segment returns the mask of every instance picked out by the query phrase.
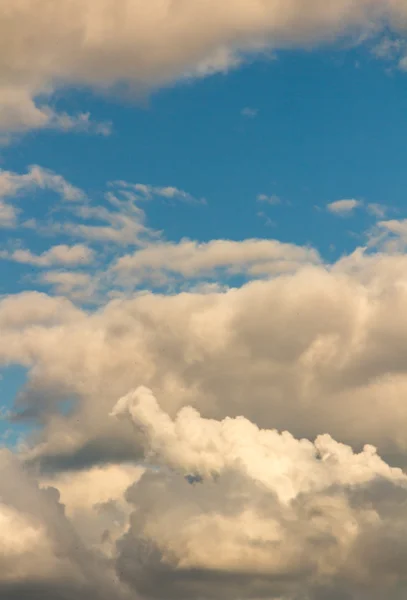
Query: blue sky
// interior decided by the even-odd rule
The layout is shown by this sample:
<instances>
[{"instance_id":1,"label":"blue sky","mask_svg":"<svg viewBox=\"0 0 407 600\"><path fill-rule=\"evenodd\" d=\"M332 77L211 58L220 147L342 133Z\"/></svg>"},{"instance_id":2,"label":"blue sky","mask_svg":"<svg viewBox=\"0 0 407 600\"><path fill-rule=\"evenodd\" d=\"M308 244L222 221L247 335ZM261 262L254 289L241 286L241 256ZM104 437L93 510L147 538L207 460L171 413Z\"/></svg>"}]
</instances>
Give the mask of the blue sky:
<instances>
[{"instance_id":1,"label":"blue sky","mask_svg":"<svg viewBox=\"0 0 407 600\"><path fill-rule=\"evenodd\" d=\"M407 87L404 73L396 70L389 74L381 61L375 60L365 51L345 52L324 51L279 53L276 60L262 60L231 72L184 84L153 94L140 105L135 101L124 106L120 99L101 99L88 93L69 91L59 104L70 113L79 105L99 120L112 121L113 133L107 137L51 133L33 133L2 151L3 168L21 172L29 165L37 164L53 170L92 195L100 193L107 181L119 179L156 185L172 185L207 199L208 207L198 212L184 209L168 210L159 203L148 206L149 220L154 227L163 228L169 239L178 240L185 236L201 240L223 237L240 240L249 237L271 237L300 244L311 242L328 257L330 244L335 244L338 252L347 251L354 245L346 230L361 233L370 223L362 210L351 219L340 221L314 209L343 198L354 198L403 210L405 181L404 177ZM258 194L278 195L282 205L270 207L255 202ZM276 224L271 229L256 214L262 211ZM257 111L253 118L241 115L245 107Z\"/></svg>"}]
</instances>

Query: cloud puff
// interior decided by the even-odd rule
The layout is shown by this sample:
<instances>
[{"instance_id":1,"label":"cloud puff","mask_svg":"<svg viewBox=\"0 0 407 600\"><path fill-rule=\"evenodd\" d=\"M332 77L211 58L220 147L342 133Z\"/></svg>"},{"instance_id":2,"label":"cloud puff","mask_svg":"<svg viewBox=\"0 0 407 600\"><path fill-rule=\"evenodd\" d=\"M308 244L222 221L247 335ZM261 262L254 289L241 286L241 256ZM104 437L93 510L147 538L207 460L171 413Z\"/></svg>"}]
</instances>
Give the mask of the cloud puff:
<instances>
[{"instance_id":1,"label":"cloud puff","mask_svg":"<svg viewBox=\"0 0 407 600\"><path fill-rule=\"evenodd\" d=\"M344 199L335 201L327 205L327 210L332 213L341 216L347 216L353 212L357 207L361 206L361 202L354 199Z\"/></svg>"},{"instance_id":2,"label":"cloud puff","mask_svg":"<svg viewBox=\"0 0 407 600\"><path fill-rule=\"evenodd\" d=\"M141 89L164 85L186 76L200 76L234 67L246 52L258 53L266 49L307 45L330 41L354 32L359 34L381 29L386 25L402 27L407 18L405 0L359 0L355 2L340 0L334 2L293 0L282 5L278 0L255 2L248 0L229 0L221 5L215 0L204 2L171 2L167 0L151 0L147 6L140 0L124 0L119 4L114 0L61 0L56 7L45 0L17 3L13 0L5 0L6 4L0 16L1 59L0 64L1 96L0 111L0 126L4 129L46 126L50 119L47 107L33 101L36 96L49 94L60 85L88 85L105 89L123 82Z\"/></svg>"}]
</instances>

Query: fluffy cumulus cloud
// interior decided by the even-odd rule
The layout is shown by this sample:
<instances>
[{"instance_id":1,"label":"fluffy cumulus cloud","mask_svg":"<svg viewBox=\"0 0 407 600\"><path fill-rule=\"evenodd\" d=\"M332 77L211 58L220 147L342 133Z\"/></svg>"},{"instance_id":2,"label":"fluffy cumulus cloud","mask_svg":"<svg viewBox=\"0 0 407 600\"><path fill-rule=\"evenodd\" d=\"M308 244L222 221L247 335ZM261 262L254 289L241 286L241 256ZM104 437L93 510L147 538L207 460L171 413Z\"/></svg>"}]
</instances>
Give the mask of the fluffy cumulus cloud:
<instances>
[{"instance_id":1,"label":"fluffy cumulus cloud","mask_svg":"<svg viewBox=\"0 0 407 600\"><path fill-rule=\"evenodd\" d=\"M266 49L305 45L331 41L344 35L356 33L359 37L386 27L403 27L407 20L405 0L338 0L334 2L294 0L282 3L278 0L238 0L194 2L163 0L152 0L147 4L141 0L100 0L62 0L55 4L45 0L4 0L0 17L0 79L1 83L0 126L3 130L45 127L77 128L87 117L71 117L56 114L41 100L59 86L75 84L104 88L125 82L139 90L164 85L189 75L200 76L230 68L238 64L246 53L257 53ZM101 126L101 133L107 130Z\"/></svg>"}]
</instances>

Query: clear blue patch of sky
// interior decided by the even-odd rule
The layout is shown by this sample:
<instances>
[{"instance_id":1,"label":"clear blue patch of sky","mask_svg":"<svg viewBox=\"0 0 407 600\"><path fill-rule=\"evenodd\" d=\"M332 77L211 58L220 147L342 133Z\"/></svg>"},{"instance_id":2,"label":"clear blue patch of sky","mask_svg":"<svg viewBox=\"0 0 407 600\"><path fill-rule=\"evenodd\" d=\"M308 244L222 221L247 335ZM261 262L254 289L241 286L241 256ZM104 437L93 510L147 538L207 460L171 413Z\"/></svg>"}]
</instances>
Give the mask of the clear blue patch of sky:
<instances>
[{"instance_id":1,"label":"clear blue patch of sky","mask_svg":"<svg viewBox=\"0 0 407 600\"><path fill-rule=\"evenodd\" d=\"M142 101L124 103L118 98L99 97L88 92L68 92L59 96L57 107L70 112L89 110L95 119L113 121L113 134L108 138L45 132L29 135L3 152L3 166L20 171L33 162L52 169L92 194L99 194L108 180L120 179L157 185L174 185L208 201L208 207L178 205L174 209L157 200L148 204L149 223L174 240L187 237L204 241L215 238L269 237L300 244L311 243L328 258L350 251L364 239L353 237L374 223L372 217L360 210L351 219L340 219L314 208L342 198L356 198L368 203L383 203L395 207L402 217L406 204L407 74L395 71L389 76L385 64L372 58L362 49L345 52L284 52L272 61L260 60L224 75L218 75L165 89ZM281 205L269 206L255 203L258 193L277 194L282 200ZM255 118L242 117L241 110L248 106L259 111ZM268 228L257 213L262 210L276 225Z\"/></svg>"}]
</instances>

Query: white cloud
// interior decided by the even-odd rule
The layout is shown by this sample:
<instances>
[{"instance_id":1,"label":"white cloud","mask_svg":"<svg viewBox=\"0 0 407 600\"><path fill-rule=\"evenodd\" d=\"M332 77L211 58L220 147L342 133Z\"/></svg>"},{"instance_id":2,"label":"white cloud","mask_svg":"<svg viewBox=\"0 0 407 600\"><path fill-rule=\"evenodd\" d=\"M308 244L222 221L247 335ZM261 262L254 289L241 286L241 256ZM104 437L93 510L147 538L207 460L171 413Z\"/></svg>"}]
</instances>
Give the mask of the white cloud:
<instances>
[{"instance_id":1,"label":"white cloud","mask_svg":"<svg viewBox=\"0 0 407 600\"><path fill-rule=\"evenodd\" d=\"M236 66L246 53L258 53L266 50L328 42L356 32L356 39L364 39L369 32L381 29L385 26L402 27L407 18L405 0L360 0L351 3L347 0L337 0L334 4L313 0L293 0L282 5L278 0L269 0L254 3L250 0L228 0L221 8L217 0L173 4L168 0L150 0L147 7L141 0L124 0L119 4L114 0L60 0L57 7L45 0L17 3L13 0L4 0L6 4L0 16L1 61L0 66L1 93L0 122L3 130L46 126L50 119L47 107L34 98L50 95L57 87L67 85L85 85L105 89L123 81L137 89L154 88L187 76L202 76Z\"/></svg>"},{"instance_id":2,"label":"white cloud","mask_svg":"<svg viewBox=\"0 0 407 600\"><path fill-rule=\"evenodd\" d=\"M347 216L351 214L354 210L362 205L361 202L354 199L344 199L335 201L327 205L327 210L332 213L341 216Z\"/></svg>"},{"instance_id":3,"label":"white cloud","mask_svg":"<svg viewBox=\"0 0 407 600\"><path fill-rule=\"evenodd\" d=\"M62 176L37 165L33 165L28 169L27 173L22 174L0 169L0 198L9 197L26 194L38 190L50 190L58 194L64 201L75 202L86 199L83 191L67 182Z\"/></svg>"},{"instance_id":4,"label":"white cloud","mask_svg":"<svg viewBox=\"0 0 407 600\"><path fill-rule=\"evenodd\" d=\"M0 257L19 263L32 265L40 267L47 267L55 265L60 265L73 266L91 263L94 259L94 252L89 248L83 245L79 244L71 246L61 244L52 247L48 250L39 255L34 254L28 250L22 249L18 249L12 252L1 252Z\"/></svg>"}]
</instances>

